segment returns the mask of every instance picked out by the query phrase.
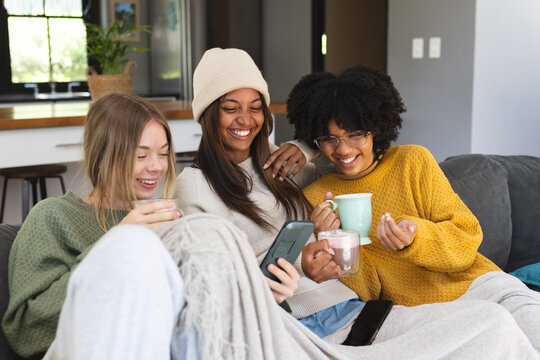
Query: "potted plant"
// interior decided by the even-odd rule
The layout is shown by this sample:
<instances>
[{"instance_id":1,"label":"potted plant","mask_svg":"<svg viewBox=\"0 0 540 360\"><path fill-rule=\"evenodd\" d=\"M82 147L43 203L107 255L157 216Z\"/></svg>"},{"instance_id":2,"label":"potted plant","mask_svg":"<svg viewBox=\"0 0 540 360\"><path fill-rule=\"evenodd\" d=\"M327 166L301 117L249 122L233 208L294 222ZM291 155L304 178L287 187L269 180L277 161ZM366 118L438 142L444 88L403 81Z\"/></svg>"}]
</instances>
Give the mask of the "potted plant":
<instances>
[{"instance_id":1,"label":"potted plant","mask_svg":"<svg viewBox=\"0 0 540 360\"><path fill-rule=\"evenodd\" d=\"M87 43L88 55L98 63L100 72L98 73L94 67L90 66L86 69L86 73L90 92L94 101L107 93L116 92L131 92L133 87L133 77L136 71L137 65L134 61L128 61L126 56L131 53L148 51L148 48L130 46L130 43L125 39L133 33L140 30L150 34L150 27L147 25L137 26L124 29L124 19L114 20L109 28L104 28L96 24L86 23L87 35Z\"/></svg>"}]
</instances>

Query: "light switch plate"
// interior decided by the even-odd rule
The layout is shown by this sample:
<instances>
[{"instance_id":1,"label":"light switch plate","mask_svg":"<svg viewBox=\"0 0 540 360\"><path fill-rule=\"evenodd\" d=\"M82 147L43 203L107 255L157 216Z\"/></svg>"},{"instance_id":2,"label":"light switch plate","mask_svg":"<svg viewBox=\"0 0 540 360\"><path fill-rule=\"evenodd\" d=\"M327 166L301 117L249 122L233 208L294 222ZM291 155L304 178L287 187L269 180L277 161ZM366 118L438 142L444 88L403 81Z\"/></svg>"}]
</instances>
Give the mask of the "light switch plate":
<instances>
[{"instance_id":1,"label":"light switch plate","mask_svg":"<svg viewBox=\"0 0 540 360\"><path fill-rule=\"evenodd\" d=\"M419 59L423 58L424 54L424 39L422 38L413 38L412 41L412 58L415 59Z\"/></svg>"},{"instance_id":2,"label":"light switch plate","mask_svg":"<svg viewBox=\"0 0 540 360\"><path fill-rule=\"evenodd\" d=\"M441 38L439 37L431 37L429 40L429 58L440 58L441 56Z\"/></svg>"}]
</instances>

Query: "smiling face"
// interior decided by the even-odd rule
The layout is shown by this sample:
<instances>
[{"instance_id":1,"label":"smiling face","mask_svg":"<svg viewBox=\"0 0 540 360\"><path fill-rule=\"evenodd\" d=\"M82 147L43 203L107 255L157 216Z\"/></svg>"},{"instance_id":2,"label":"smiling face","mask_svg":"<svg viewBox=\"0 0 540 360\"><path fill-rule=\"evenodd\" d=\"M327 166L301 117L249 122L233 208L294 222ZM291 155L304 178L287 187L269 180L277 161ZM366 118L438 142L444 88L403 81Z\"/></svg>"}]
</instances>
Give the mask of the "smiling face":
<instances>
[{"instance_id":1,"label":"smiling face","mask_svg":"<svg viewBox=\"0 0 540 360\"><path fill-rule=\"evenodd\" d=\"M352 177L359 175L366 176L371 170L366 170L373 167L373 161L374 157L373 150L373 135L369 132L366 143L358 147L351 147L342 139L340 139L339 144L335 150L331 151L324 151L324 153L334 165L337 172ZM349 134L347 131L337 126L336 122L334 120L330 120L328 124L329 134L338 138L343 137Z\"/></svg>"},{"instance_id":2,"label":"smiling face","mask_svg":"<svg viewBox=\"0 0 540 360\"><path fill-rule=\"evenodd\" d=\"M232 161L237 164L247 159L250 154L250 146L257 134L261 131L264 121L263 103L258 92L253 89L242 88L232 91L226 94L220 102L219 113L219 136L224 145L228 158Z\"/></svg>"},{"instance_id":3,"label":"smiling face","mask_svg":"<svg viewBox=\"0 0 540 360\"><path fill-rule=\"evenodd\" d=\"M137 199L147 199L152 198L161 179L167 172L168 168L169 145L164 127L155 120L152 119L143 129L136 153L136 157L133 169L133 181L134 191Z\"/></svg>"}]
</instances>

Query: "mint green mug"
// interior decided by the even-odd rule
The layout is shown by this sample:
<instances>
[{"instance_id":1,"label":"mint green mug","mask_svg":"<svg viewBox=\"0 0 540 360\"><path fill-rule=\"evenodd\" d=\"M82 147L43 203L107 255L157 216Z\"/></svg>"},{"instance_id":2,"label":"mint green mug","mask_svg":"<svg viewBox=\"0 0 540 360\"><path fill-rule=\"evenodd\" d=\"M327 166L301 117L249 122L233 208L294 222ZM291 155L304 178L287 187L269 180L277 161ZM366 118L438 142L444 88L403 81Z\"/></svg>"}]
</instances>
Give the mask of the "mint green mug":
<instances>
[{"instance_id":1,"label":"mint green mug","mask_svg":"<svg viewBox=\"0 0 540 360\"><path fill-rule=\"evenodd\" d=\"M335 201L331 200L324 200L333 204L333 210L338 209L338 213L341 224L341 228L344 230L354 231L360 234L360 245L366 245L372 243L368 236L370 231L372 218L371 203L372 193L355 193L335 196Z\"/></svg>"}]
</instances>

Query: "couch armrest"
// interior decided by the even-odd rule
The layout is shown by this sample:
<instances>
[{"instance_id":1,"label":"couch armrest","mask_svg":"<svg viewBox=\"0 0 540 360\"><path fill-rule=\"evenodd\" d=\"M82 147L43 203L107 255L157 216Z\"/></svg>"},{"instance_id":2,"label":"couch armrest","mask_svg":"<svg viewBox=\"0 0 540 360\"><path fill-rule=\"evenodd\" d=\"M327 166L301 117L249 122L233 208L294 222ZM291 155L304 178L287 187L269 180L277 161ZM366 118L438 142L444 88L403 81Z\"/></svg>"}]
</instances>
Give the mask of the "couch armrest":
<instances>
[{"instance_id":1,"label":"couch armrest","mask_svg":"<svg viewBox=\"0 0 540 360\"><path fill-rule=\"evenodd\" d=\"M475 154L468 154L449 158L439 164L449 181L453 189L478 219L483 231L483 240L478 251L503 269L507 268L512 240L512 226L510 197L508 187L508 171L497 162L490 159L486 156Z\"/></svg>"},{"instance_id":2,"label":"couch armrest","mask_svg":"<svg viewBox=\"0 0 540 360\"><path fill-rule=\"evenodd\" d=\"M540 262L540 157L519 155L514 156L486 155L489 159L496 162L505 168L508 173L508 186L511 206L512 234L512 241L508 264L504 270L510 272L524 266Z\"/></svg>"}]
</instances>

